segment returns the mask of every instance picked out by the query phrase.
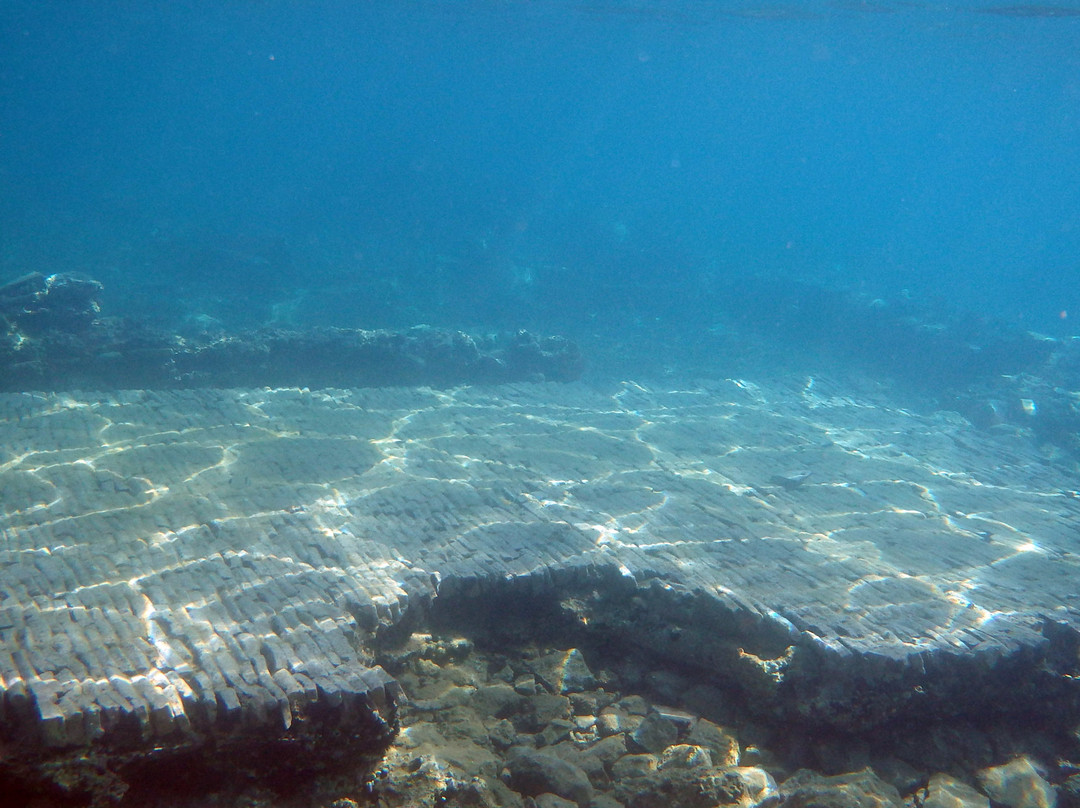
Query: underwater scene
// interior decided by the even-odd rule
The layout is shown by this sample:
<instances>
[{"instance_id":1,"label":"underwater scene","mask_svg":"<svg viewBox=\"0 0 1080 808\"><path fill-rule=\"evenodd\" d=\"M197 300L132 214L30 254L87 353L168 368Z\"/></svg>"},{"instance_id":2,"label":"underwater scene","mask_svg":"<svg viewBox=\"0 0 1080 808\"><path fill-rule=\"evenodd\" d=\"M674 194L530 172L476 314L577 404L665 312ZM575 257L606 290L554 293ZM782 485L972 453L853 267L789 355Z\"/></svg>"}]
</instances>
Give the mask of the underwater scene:
<instances>
[{"instance_id":1,"label":"underwater scene","mask_svg":"<svg viewBox=\"0 0 1080 808\"><path fill-rule=\"evenodd\" d=\"M1080 808L1080 2L865 0L176 0L0 0L0 808Z\"/></svg>"}]
</instances>

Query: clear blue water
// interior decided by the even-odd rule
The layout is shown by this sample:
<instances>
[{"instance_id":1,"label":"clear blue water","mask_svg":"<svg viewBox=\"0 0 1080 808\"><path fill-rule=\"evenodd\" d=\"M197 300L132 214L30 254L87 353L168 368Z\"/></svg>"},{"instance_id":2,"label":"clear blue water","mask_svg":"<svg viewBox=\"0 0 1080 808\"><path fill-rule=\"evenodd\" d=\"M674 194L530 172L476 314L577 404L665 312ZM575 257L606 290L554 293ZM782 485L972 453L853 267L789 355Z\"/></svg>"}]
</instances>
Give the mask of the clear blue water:
<instances>
[{"instance_id":1,"label":"clear blue water","mask_svg":"<svg viewBox=\"0 0 1080 808\"><path fill-rule=\"evenodd\" d=\"M575 335L645 327L689 341L714 326L726 286L752 274L862 291L870 296L935 301L1045 333L1074 334L1080 317L1080 3L1031 6L971 3L509 2L94 2L7 0L0 2L0 281L31 270L83 272L106 282L105 309L171 323L204 316L232 325L406 326L421 322L467 328L525 327Z\"/></svg>"}]
</instances>

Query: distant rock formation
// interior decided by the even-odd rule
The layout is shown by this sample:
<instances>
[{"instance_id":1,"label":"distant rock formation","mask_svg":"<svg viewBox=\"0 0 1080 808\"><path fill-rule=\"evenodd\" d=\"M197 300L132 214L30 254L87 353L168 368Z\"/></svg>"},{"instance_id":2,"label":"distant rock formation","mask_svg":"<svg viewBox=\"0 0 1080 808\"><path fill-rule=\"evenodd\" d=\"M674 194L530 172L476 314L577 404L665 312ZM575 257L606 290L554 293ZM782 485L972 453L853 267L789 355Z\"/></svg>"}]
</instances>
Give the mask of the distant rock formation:
<instances>
[{"instance_id":1,"label":"distant rock formation","mask_svg":"<svg viewBox=\"0 0 1080 808\"><path fill-rule=\"evenodd\" d=\"M5 328L0 340L0 391L57 390L164 389L199 387L352 387L398 385L447 385L523 381L571 381L580 377L585 363L577 345L561 336L538 337L527 332L473 337L460 331L419 326L402 331L320 328L299 331L269 328L230 333L209 330L195 335L181 335L123 319L100 316L102 283L79 275L31 273L0 287L0 322Z\"/></svg>"}]
</instances>

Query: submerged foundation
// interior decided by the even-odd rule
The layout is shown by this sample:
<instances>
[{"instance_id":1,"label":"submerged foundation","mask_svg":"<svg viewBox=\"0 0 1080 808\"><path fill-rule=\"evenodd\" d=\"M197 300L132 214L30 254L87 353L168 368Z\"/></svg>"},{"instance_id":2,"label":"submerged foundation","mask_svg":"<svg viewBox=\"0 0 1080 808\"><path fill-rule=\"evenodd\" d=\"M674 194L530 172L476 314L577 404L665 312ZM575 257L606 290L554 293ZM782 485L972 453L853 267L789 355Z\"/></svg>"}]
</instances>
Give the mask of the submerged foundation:
<instances>
[{"instance_id":1,"label":"submerged foundation","mask_svg":"<svg viewBox=\"0 0 1080 808\"><path fill-rule=\"evenodd\" d=\"M469 637L481 647L579 647L591 664L620 669L623 690L644 688L626 665L667 671L739 708L733 719L786 730L789 739L906 737L914 727L1026 722L1018 737L1065 738L1077 719L1076 490L1018 431L980 432L954 414L917 415L870 398L854 399L816 378L768 387L736 380L665 392L627 383L602 391L579 385L528 384L446 390L205 390L0 395L4 527L0 554L0 719L4 776L28 789L84 767L87 782L70 792L106 795L180 759L246 760L253 772L321 771L343 761L378 760L397 732L405 696L388 657L417 630Z\"/></svg>"}]
</instances>

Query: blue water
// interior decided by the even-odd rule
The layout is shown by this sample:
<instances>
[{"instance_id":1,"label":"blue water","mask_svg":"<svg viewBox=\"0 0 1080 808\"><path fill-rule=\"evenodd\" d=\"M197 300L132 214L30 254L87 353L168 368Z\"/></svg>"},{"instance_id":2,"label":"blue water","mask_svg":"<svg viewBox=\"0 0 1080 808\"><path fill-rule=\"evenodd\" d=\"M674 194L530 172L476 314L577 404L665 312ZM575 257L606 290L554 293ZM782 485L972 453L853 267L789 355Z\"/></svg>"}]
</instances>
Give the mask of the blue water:
<instances>
[{"instance_id":1,"label":"blue water","mask_svg":"<svg viewBox=\"0 0 1080 808\"><path fill-rule=\"evenodd\" d=\"M727 286L753 275L863 292L871 298L927 300L1053 335L1074 334L1080 315L1080 3L1016 7L980 2L965 3L525 2L114 2L0 1L0 281L34 270L82 272L105 282L105 312L145 317L166 325L208 317L228 325L397 327L423 323L478 329L519 327L581 335L648 329L688 341L719 326Z\"/></svg>"}]
</instances>

